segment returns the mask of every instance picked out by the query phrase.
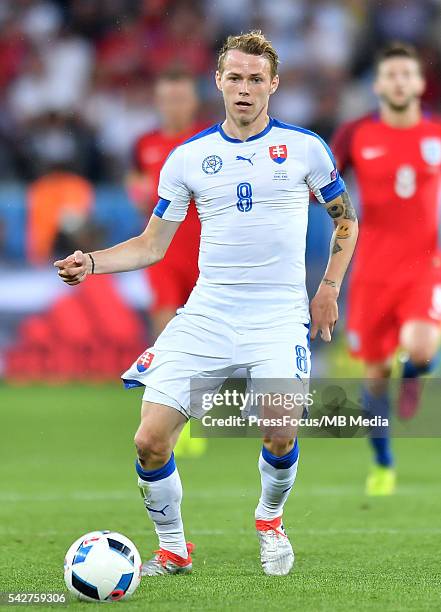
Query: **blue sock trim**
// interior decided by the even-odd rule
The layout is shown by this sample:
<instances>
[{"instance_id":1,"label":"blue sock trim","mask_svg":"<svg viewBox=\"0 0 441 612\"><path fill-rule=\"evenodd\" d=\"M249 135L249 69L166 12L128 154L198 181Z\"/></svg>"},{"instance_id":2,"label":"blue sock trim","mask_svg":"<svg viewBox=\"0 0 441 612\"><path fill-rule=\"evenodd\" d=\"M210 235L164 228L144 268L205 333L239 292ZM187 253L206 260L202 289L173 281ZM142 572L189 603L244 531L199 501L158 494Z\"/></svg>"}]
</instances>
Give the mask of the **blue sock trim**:
<instances>
[{"instance_id":1,"label":"blue sock trim","mask_svg":"<svg viewBox=\"0 0 441 612\"><path fill-rule=\"evenodd\" d=\"M389 428L376 428L369 434L369 440L375 456L375 460L377 464L385 467L389 467L393 465L393 457L390 444ZM365 388L362 389L362 404L366 415L370 418L377 416L384 418L389 418L390 414L390 401L388 393L378 397L373 395Z\"/></svg>"},{"instance_id":2,"label":"blue sock trim","mask_svg":"<svg viewBox=\"0 0 441 612\"><path fill-rule=\"evenodd\" d=\"M144 470L139 463L138 458L135 463L137 474L141 479L147 482L152 482L160 480L165 478L169 476L173 473L176 468L174 453L172 453L170 458L167 463L163 466L155 470Z\"/></svg>"},{"instance_id":3,"label":"blue sock trim","mask_svg":"<svg viewBox=\"0 0 441 612\"><path fill-rule=\"evenodd\" d=\"M265 461L274 467L278 469L288 469L298 460L299 452L298 439L297 441L297 437L295 443L291 450L285 455L280 457L274 455L267 450L266 447L262 446L262 456Z\"/></svg>"},{"instance_id":4,"label":"blue sock trim","mask_svg":"<svg viewBox=\"0 0 441 612\"><path fill-rule=\"evenodd\" d=\"M406 361L403 368L402 377L405 378L415 378L421 375L426 374L431 372L438 366L440 358L439 354L436 354L433 359L426 364L422 365L417 365L410 359Z\"/></svg>"}]
</instances>

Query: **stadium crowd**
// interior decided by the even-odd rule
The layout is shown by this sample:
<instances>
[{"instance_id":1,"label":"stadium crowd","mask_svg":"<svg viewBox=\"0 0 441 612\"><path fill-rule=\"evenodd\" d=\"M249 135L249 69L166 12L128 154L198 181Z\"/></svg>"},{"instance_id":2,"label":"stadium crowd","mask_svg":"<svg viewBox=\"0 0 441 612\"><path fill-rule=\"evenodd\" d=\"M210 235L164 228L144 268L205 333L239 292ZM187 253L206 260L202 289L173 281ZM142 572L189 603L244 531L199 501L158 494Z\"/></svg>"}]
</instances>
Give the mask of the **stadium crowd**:
<instances>
[{"instance_id":1,"label":"stadium crowd","mask_svg":"<svg viewBox=\"0 0 441 612\"><path fill-rule=\"evenodd\" d=\"M311 128L328 139L337 122L369 109L373 103L369 80L375 50L386 40L400 39L417 45L425 61L428 73L427 104L435 106L441 98L439 78L441 43L437 34L440 24L440 0L408 0L404 12L401 0L277 0L273 3L262 0L3 0L0 4L0 180L33 181L57 160L93 182L121 180L130 164L132 145L140 134L156 126L157 118L152 106L152 82L165 69L179 66L196 75L202 102L202 119L210 121L218 118L220 99L214 87L212 75L216 50L226 33L260 27L281 52L281 86L272 106L272 113L284 120Z\"/></svg>"},{"instance_id":2,"label":"stadium crowd","mask_svg":"<svg viewBox=\"0 0 441 612\"><path fill-rule=\"evenodd\" d=\"M377 105L371 89L374 57L383 43L397 39L416 45L425 65L427 84L424 105L437 112L441 105L441 40L437 34L441 26L441 0L407 0L404 12L402 0L255 0L1 0L0 5L0 264L4 279L0 294L0 372L13 379L24 375L38 379L52 372L56 378L90 375L115 377L123 368L129 353L135 355L140 347L124 344L118 334L111 338L95 331L106 309L119 313L119 324L108 329L126 330L125 338L134 337L128 330L141 325L110 281L96 277L87 289L68 296L50 297L52 288L43 271L55 257L78 248L92 250L124 240L141 230L150 211L139 206L127 179L136 162L136 144L142 135L162 127L154 90L158 77L174 70L195 77L200 103L197 124L204 126L222 117L222 102L213 80L217 50L227 34L261 28L279 51L281 84L269 110L281 120L312 129L328 141L339 123L373 109ZM328 255L325 223L310 223L309 238L314 250L308 267L309 277L315 283L313 260L320 271ZM77 322L75 338L63 338L56 317L68 309ZM31 265L34 280L20 283L20 292L9 290L9 279L19 269L28 274ZM47 296L44 306L37 307L35 292L28 290L28 283L36 283ZM138 310L155 309L150 295L136 300ZM92 347L81 334L89 328L94 329L97 341ZM164 146L176 147L166 135ZM5 346L9 348L6 360L2 355Z\"/></svg>"}]
</instances>

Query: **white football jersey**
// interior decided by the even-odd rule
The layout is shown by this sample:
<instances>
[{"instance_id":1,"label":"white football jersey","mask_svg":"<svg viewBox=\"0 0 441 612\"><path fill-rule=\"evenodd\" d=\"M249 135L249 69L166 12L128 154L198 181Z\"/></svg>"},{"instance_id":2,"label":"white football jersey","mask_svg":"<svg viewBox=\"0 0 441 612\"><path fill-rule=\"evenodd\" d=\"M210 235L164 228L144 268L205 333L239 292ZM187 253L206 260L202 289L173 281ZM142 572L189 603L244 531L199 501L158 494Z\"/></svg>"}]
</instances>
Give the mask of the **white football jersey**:
<instances>
[{"instance_id":1,"label":"white football jersey","mask_svg":"<svg viewBox=\"0 0 441 612\"><path fill-rule=\"evenodd\" d=\"M195 200L202 227L199 260L200 277L183 311L229 321L233 327L261 327L284 322L309 323L309 311L305 280L305 253L310 189L321 203L331 201L345 190L345 185L338 173L332 153L322 139L311 131L271 119L265 129L245 142L229 137L219 123L194 136L172 152L163 166L158 190L159 198L154 214L164 219L179 222L184 221L191 198Z\"/></svg>"}]
</instances>

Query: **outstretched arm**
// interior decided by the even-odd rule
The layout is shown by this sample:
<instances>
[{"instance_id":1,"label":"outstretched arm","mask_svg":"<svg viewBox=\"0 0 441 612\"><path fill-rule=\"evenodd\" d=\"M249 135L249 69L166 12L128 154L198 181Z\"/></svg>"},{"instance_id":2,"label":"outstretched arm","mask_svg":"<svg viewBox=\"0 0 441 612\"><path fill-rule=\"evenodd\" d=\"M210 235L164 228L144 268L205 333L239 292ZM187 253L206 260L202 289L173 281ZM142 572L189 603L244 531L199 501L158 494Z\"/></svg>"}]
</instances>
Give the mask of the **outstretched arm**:
<instances>
[{"instance_id":1,"label":"outstretched arm","mask_svg":"<svg viewBox=\"0 0 441 612\"><path fill-rule=\"evenodd\" d=\"M78 250L64 259L54 262L54 266L58 268L58 274L63 281L70 285L75 285L81 282L91 273L98 274L122 272L144 268L162 260L180 224L179 222L165 220L153 214L146 228L142 234L107 249L93 252L89 254Z\"/></svg>"},{"instance_id":2,"label":"outstretched arm","mask_svg":"<svg viewBox=\"0 0 441 612\"><path fill-rule=\"evenodd\" d=\"M334 222L335 227L330 244L330 254L326 271L315 296L311 302L310 306L312 322L311 331L311 339L314 339L319 331L323 340L329 342L335 325L338 319L338 312L337 299L344 276L353 254L358 236L358 223L355 211L350 200L348 193L345 191L336 198L325 204L326 210Z\"/></svg>"}]
</instances>

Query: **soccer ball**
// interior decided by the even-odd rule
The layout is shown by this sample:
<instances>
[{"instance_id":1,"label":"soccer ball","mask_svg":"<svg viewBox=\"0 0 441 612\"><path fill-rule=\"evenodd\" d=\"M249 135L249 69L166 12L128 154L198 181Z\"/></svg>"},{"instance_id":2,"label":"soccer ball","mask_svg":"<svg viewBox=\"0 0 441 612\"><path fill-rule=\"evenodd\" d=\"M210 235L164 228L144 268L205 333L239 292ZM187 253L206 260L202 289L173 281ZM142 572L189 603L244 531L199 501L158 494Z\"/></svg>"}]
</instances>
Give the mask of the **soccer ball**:
<instances>
[{"instance_id":1,"label":"soccer ball","mask_svg":"<svg viewBox=\"0 0 441 612\"><path fill-rule=\"evenodd\" d=\"M116 601L130 597L138 587L141 579L141 559L138 551L134 544L126 537L118 533L109 531L94 531L84 535L74 542L66 553L64 564L64 577L66 585L70 592L83 601Z\"/></svg>"}]
</instances>

